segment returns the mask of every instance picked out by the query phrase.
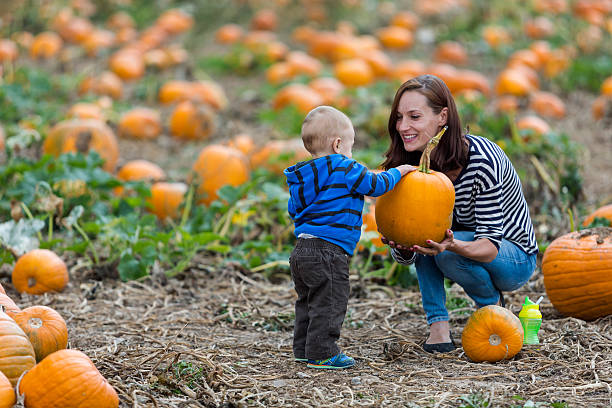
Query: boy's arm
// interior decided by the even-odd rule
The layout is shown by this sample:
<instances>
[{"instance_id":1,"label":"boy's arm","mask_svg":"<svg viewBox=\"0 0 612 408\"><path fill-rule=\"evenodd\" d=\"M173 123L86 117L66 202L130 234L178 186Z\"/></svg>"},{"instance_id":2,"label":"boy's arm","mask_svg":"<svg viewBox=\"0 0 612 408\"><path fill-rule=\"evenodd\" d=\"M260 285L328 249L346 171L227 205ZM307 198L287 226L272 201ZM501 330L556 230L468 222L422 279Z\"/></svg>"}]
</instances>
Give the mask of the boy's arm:
<instances>
[{"instance_id":1,"label":"boy's arm","mask_svg":"<svg viewBox=\"0 0 612 408\"><path fill-rule=\"evenodd\" d=\"M418 168L408 165L403 165L384 171L376 173L369 170L366 167L355 161L353 161L347 168L346 175L346 180L348 189L359 194L369 196L376 197L384 194L393 189L400 180L402 176Z\"/></svg>"}]
</instances>

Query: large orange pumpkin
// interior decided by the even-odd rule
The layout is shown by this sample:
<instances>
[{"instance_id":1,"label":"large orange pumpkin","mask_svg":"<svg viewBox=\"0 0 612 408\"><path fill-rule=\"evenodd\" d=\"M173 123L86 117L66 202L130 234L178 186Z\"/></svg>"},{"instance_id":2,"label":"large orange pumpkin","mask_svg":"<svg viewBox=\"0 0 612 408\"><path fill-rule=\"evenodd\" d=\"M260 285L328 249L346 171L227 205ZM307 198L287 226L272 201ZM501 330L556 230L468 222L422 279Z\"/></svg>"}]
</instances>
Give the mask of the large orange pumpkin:
<instances>
[{"instance_id":1,"label":"large orange pumpkin","mask_svg":"<svg viewBox=\"0 0 612 408\"><path fill-rule=\"evenodd\" d=\"M609 220L612 225L612 204L611 204L600 207L596 210L587 216L587 217L583 222L583 226L588 226L596 217L601 218L605 218Z\"/></svg>"},{"instance_id":2,"label":"large orange pumpkin","mask_svg":"<svg viewBox=\"0 0 612 408\"><path fill-rule=\"evenodd\" d=\"M87 355L77 350L66 349L54 352L45 358L33 368L26 373L21 380L18 392L25 397L25 406L33 408L84 408L88 407L107 408L114 408L119 406L118 397L115 390L99 372Z\"/></svg>"},{"instance_id":3,"label":"large orange pumpkin","mask_svg":"<svg viewBox=\"0 0 612 408\"><path fill-rule=\"evenodd\" d=\"M562 314L586 320L592 320L612 314L612 274L612 227L599 227L566 234L554 240L546 249L542 263L542 271L547 295L554 307Z\"/></svg>"},{"instance_id":4,"label":"large orange pumpkin","mask_svg":"<svg viewBox=\"0 0 612 408\"><path fill-rule=\"evenodd\" d=\"M404 176L394 189L378 198L376 204L376 223L381 234L388 239L409 248L414 245L427 246L426 240L430 239L438 243L446 236L446 230L451 227L455 195L453 184L444 173L429 170L429 154L438 142L444 131L443 129L438 135L431 139L422 155L419 169Z\"/></svg>"},{"instance_id":5,"label":"large orange pumpkin","mask_svg":"<svg viewBox=\"0 0 612 408\"><path fill-rule=\"evenodd\" d=\"M28 337L34 349L37 363L45 357L53 352L67 347L68 335L67 327L65 321L59 313L50 307L40 305L36 305L24 309L12 317L22 329Z\"/></svg>"},{"instance_id":6,"label":"large orange pumpkin","mask_svg":"<svg viewBox=\"0 0 612 408\"><path fill-rule=\"evenodd\" d=\"M226 146L215 144L206 147L202 150L193 166L193 171L197 176L196 182L199 184L198 195L201 197L198 202L208 205L218 197L217 192L222 186L227 185L237 186L247 181L250 174L250 170L247 158L242 152L236 149Z\"/></svg>"},{"instance_id":7,"label":"large orange pumpkin","mask_svg":"<svg viewBox=\"0 0 612 408\"><path fill-rule=\"evenodd\" d=\"M91 119L70 119L58 123L50 130L43 144L42 149L43 153L58 156L63 153L72 152L78 152L85 153L90 150L94 150L105 160L104 169L110 172L114 170L119 155L117 139L113 131L102 121Z\"/></svg>"},{"instance_id":8,"label":"large orange pumpkin","mask_svg":"<svg viewBox=\"0 0 612 408\"><path fill-rule=\"evenodd\" d=\"M13 386L5 375L0 371L0 408L9 408L13 407L16 402L16 398L15 393Z\"/></svg>"},{"instance_id":9,"label":"large orange pumpkin","mask_svg":"<svg viewBox=\"0 0 612 408\"><path fill-rule=\"evenodd\" d=\"M509 310L500 306L494 305L489 305L479 309L471 315L467 322L462 334L462 346L466 355L474 362L496 362L505 359L511 359L522 349L524 333L522 326L518 317Z\"/></svg>"},{"instance_id":10,"label":"large orange pumpkin","mask_svg":"<svg viewBox=\"0 0 612 408\"><path fill-rule=\"evenodd\" d=\"M52 251L45 249L35 249L28 252L19 258L15 264L12 274L12 282L14 286L19 293L26 293L38 295L48 292L61 292L67 284L69 279L67 268L63 260Z\"/></svg>"},{"instance_id":11,"label":"large orange pumpkin","mask_svg":"<svg viewBox=\"0 0 612 408\"><path fill-rule=\"evenodd\" d=\"M4 312L0 312L0 370L8 379L14 387L23 372L33 367L36 363L34 350L28 338L24 332L15 321Z\"/></svg>"}]
</instances>

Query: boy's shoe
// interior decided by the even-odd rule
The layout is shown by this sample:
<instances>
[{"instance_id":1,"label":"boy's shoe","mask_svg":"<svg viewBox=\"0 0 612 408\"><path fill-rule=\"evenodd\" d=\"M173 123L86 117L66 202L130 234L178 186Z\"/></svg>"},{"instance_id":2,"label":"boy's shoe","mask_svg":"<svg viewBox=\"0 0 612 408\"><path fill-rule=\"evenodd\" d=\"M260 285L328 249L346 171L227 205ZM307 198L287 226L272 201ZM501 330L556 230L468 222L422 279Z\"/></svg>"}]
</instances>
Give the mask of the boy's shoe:
<instances>
[{"instance_id":1,"label":"boy's shoe","mask_svg":"<svg viewBox=\"0 0 612 408\"><path fill-rule=\"evenodd\" d=\"M344 353L340 353L336 355L327 359L319 360L308 360L307 368L326 369L342 369L350 367L354 365L355 363L354 359L345 355Z\"/></svg>"},{"instance_id":2,"label":"boy's shoe","mask_svg":"<svg viewBox=\"0 0 612 408\"><path fill-rule=\"evenodd\" d=\"M298 357L294 358L294 361L299 362L306 362L310 361L306 358L296 358Z\"/></svg>"}]
</instances>

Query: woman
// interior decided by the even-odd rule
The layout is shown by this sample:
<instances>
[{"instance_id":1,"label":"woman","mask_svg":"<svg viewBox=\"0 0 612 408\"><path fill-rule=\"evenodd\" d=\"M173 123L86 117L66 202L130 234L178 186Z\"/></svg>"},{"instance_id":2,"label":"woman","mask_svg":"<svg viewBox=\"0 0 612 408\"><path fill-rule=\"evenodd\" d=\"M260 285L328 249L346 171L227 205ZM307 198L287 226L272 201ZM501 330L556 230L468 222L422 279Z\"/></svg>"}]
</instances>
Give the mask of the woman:
<instances>
[{"instance_id":1,"label":"woman","mask_svg":"<svg viewBox=\"0 0 612 408\"><path fill-rule=\"evenodd\" d=\"M450 333L444 283L444 277L458 283L479 307L495 304L504 305L502 291L516 290L527 282L535 269L538 249L528 208L517 173L505 153L494 143L485 138L462 133L460 121L454 100L446 84L440 79L431 75L422 75L406 82L398 89L393 102L389 123L390 145L382 168L388 169L401 164L417 165L428 141L447 124L448 128L431 155L431 169L445 173L455 186L455 201L452 230L448 230L442 242L427 241L429 247L415 246L407 248L382 238L392 249L392 255L399 262L405 264L415 262L420 290L429 328L429 336L422 347L428 352L447 352L455 349Z\"/></svg>"}]
</instances>

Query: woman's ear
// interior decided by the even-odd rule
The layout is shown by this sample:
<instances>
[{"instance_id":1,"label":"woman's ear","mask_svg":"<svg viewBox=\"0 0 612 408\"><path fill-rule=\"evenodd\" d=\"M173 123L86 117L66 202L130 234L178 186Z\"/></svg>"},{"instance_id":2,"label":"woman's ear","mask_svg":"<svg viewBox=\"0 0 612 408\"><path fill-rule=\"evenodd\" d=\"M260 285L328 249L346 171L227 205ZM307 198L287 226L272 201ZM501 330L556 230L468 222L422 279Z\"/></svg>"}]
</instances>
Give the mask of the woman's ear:
<instances>
[{"instance_id":1,"label":"woman's ear","mask_svg":"<svg viewBox=\"0 0 612 408\"><path fill-rule=\"evenodd\" d=\"M341 138L337 137L339 138L334 139L332 144L332 148L335 153L338 154L340 153L340 148Z\"/></svg>"},{"instance_id":2,"label":"woman's ear","mask_svg":"<svg viewBox=\"0 0 612 408\"><path fill-rule=\"evenodd\" d=\"M447 124L448 118L448 109L449 108L445 107L440 111L439 118L439 126L443 126Z\"/></svg>"}]
</instances>

